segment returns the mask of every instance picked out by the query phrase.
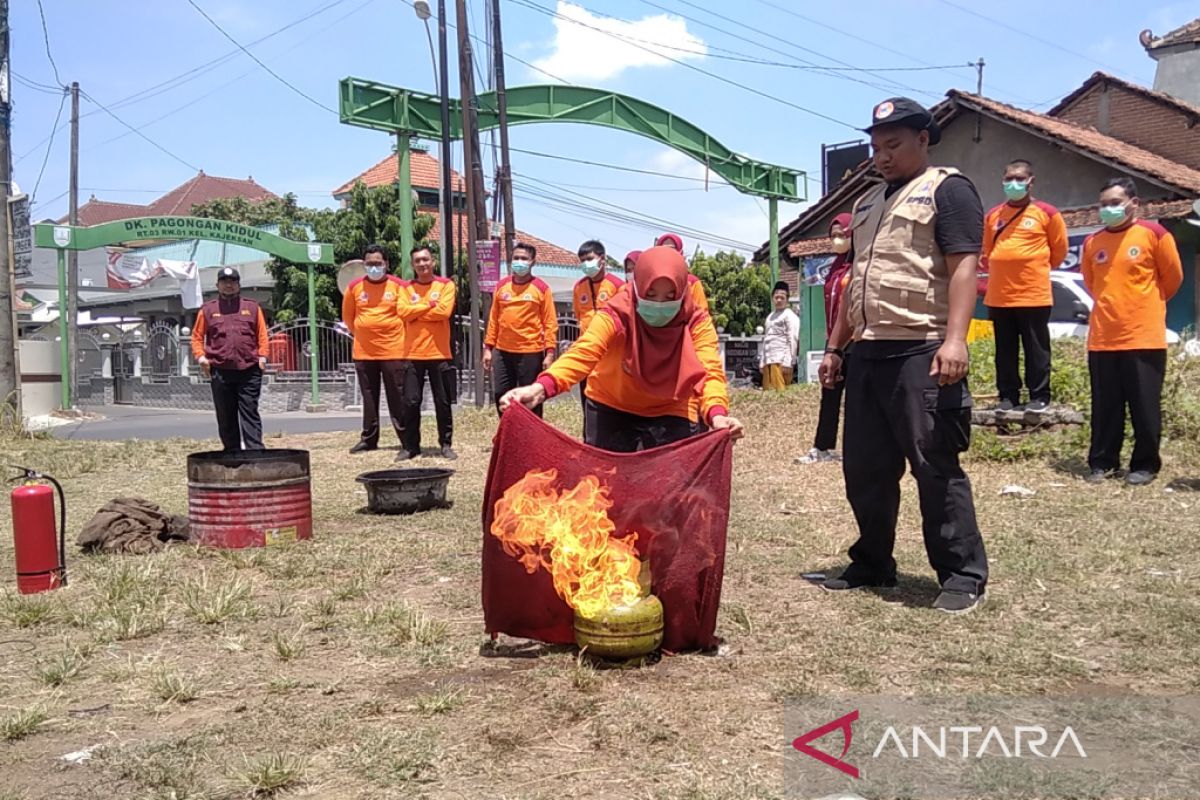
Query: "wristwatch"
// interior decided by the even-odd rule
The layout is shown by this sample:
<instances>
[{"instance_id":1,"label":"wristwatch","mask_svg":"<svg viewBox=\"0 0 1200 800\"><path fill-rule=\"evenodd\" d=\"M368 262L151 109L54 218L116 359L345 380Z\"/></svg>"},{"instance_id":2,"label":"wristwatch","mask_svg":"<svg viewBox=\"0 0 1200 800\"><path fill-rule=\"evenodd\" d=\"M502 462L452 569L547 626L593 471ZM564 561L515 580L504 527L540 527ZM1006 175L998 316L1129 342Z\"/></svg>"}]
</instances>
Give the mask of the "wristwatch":
<instances>
[{"instance_id":1,"label":"wristwatch","mask_svg":"<svg viewBox=\"0 0 1200 800\"><path fill-rule=\"evenodd\" d=\"M845 356L844 352L841 348L833 347L826 347L824 351L826 355L827 354L832 354L836 355L844 360Z\"/></svg>"}]
</instances>

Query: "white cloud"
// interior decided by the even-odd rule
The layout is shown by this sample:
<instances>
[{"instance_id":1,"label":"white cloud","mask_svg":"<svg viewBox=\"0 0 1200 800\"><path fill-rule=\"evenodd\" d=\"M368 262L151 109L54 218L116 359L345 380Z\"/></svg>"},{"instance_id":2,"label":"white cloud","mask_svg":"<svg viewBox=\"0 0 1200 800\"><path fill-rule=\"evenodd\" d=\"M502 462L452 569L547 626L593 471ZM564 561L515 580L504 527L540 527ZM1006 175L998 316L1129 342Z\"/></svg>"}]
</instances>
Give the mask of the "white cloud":
<instances>
[{"instance_id":1,"label":"white cloud","mask_svg":"<svg viewBox=\"0 0 1200 800\"><path fill-rule=\"evenodd\" d=\"M593 15L587 10L564 0L559 0L554 24L556 33L551 54L534 62L541 69L565 81L582 82L610 79L630 68L671 66L672 62L663 55L679 60L703 58L707 51L704 41L688 31L685 20L664 14L628 21Z\"/></svg>"}]
</instances>

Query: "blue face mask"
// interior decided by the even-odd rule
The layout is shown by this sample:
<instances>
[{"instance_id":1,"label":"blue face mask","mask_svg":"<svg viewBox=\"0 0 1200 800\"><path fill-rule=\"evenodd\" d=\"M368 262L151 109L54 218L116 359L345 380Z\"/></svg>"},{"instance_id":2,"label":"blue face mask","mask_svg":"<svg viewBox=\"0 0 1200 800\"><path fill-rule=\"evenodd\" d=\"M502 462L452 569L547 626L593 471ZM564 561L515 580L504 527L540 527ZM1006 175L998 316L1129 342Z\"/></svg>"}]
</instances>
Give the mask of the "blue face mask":
<instances>
[{"instance_id":1,"label":"blue face mask","mask_svg":"<svg viewBox=\"0 0 1200 800\"><path fill-rule=\"evenodd\" d=\"M1017 181L1007 181L1003 182L1003 190L1006 197L1010 200L1020 200L1027 196L1028 192L1028 181Z\"/></svg>"},{"instance_id":2,"label":"blue face mask","mask_svg":"<svg viewBox=\"0 0 1200 800\"><path fill-rule=\"evenodd\" d=\"M383 278L386 274L387 268L383 265L366 265L365 268L368 278L373 281L377 281Z\"/></svg>"},{"instance_id":3,"label":"blue face mask","mask_svg":"<svg viewBox=\"0 0 1200 800\"><path fill-rule=\"evenodd\" d=\"M513 274L519 276L524 276L530 273L532 264L527 261L514 259L511 269Z\"/></svg>"},{"instance_id":4,"label":"blue face mask","mask_svg":"<svg viewBox=\"0 0 1200 800\"><path fill-rule=\"evenodd\" d=\"M1099 215L1101 223L1107 227L1118 226L1125 222L1127 216L1127 212L1123 204L1120 206L1101 206L1099 210Z\"/></svg>"},{"instance_id":5,"label":"blue face mask","mask_svg":"<svg viewBox=\"0 0 1200 800\"><path fill-rule=\"evenodd\" d=\"M581 268L585 276L589 278L593 278L600 273L602 267L599 259L591 259L586 261L581 262Z\"/></svg>"},{"instance_id":6,"label":"blue face mask","mask_svg":"<svg viewBox=\"0 0 1200 800\"><path fill-rule=\"evenodd\" d=\"M642 320L647 324L653 327L664 327L674 319L678 314L682 305L682 299L670 301L652 301L639 298L637 302L637 311Z\"/></svg>"}]
</instances>

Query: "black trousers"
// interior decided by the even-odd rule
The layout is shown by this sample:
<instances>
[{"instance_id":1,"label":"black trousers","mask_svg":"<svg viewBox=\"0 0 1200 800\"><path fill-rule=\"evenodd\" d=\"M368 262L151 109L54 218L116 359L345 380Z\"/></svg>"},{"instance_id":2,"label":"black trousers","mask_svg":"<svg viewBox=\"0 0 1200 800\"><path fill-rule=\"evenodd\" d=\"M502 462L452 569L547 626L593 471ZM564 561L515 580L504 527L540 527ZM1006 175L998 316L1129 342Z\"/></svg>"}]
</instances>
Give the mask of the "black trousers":
<instances>
[{"instance_id":1,"label":"black trousers","mask_svg":"<svg viewBox=\"0 0 1200 800\"><path fill-rule=\"evenodd\" d=\"M381 385L386 394L390 419L399 441L404 444L404 404L405 362L397 359L382 360L355 360L355 366L363 399L363 422L361 440L373 447L378 445L380 435L379 412Z\"/></svg>"},{"instance_id":2,"label":"black trousers","mask_svg":"<svg viewBox=\"0 0 1200 800\"><path fill-rule=\"evenodd\" d=\"M634 452L664 445L693 436L694 430L691 421L686 418L671 416L645 417L622 411L588 399L585 406L585 440L587 444L613 452Z\"/></svg>"},{"instance_id":3,"label":"black trousers","mask_svg":"<svg viewBox=\"0 0 1200 800\"><path fill-rule=\"evenodd\" d=\"M842 362L842 381L830 389L822 388L820 400L818 423L814 441L813 448L824 451L832 450L836 447L840 417L842 412L842 404L849 367L849 350Z\"/></svg>"},{"instance_id":4,"label":"black trousers","mask_svg":"<svg viewBox=\"0 0 1200 800\"><path fill-rule=\"evenodd\" d=\"M1088 355L1091 389L1091 445L1088 460L1089 468L1110 471L1118 469L1125 430L1126 406L1132 419L1134 443L1129 470L1156 473L1161 469L1160 444L1162 427L1161 412L1161 398L1166 366L1166 350L1152 350L1090 351Z\"/></svg>"},{"instance_id":5,"label":"black trousers","mask_svg":"<svg viewBox=\"0 0 1200 800\"><path fill-rule=\"evenodd\" d=\"M262 383L262 371L257 365L244 370L212 369L210 382L220 437L225 451L236 451L242 449L253 450L263 449L263 430L259 407Z\"/></svg>"},{"instance_id":6,"label":"black trousers","mask_svg":"<svg viewBox=\"0 0 1200 800\"><path fill-rule=\"evenodd\" d=\"M847 496L858 524L860 537L850 549L851 572L878 579L894 578L897 566L893 556L900 499L900 484L907 461L917 482L927 556L943 589L980 594L986 585L989 567L976 518L970 481L960 466L959 455L969 447L971 398L965 380L942 388L929 374L934 352L871 360L856 351L850 355L851 365L847 377L843 467Z\"/></svg>"},{"instance_id":7,"label":"black trousers","mask_svg":"<svg viewBox=\"0 0 1200 800\"><path fill-rule=\"evenodd\" d=\"M996 380L999 397L1016 405L1020 403L1021 383L1019 372L1019 351L1023 346L1025 358L1025 384L1029 391L1030 401L1050 402L1051 346L1049 327L1051 307L1015 307L1011 308L989 307L989 317L994 322Z\"/></svg>"},{"instance_id":8,"label":"black trousers","mask_svg":"<svg viewBox=\"0 0 1200 800\"><path fill-rule=\"evenodd\" d=\"M404 434L403 447L410 453L419 454L421 449L421 409L425 381L428 376L434 403L437 424L439 445L445 447L452 445L453 423L451 402L447 387L447 373L453 370L452 362L445 360L414 360L405 362L404 407Z\"/></svg>"},{"instance_id":9,"label":"black trousers","mask_svg":"<svg viewBox=\"0 0 1200 800\"><path fill-rule=\"evenodd\" d=\"M534 383L541 372L545 353L511 353L495 349L493 353L492 370L492 377L494 401L499 412L499 399L509 390ZM539 417L543 417L543 408L540 404L533 410Z\"/></svg>"}]
</instances>

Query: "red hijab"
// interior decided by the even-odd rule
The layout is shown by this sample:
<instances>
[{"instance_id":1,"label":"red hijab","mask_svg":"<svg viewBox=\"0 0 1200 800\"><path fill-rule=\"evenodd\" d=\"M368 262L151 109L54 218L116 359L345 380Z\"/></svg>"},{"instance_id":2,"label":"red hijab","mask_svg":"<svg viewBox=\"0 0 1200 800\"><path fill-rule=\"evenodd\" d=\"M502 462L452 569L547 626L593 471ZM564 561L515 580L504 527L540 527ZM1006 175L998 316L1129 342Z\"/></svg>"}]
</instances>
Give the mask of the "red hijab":
<instances>
[{"instance_id":1,"label":"red hijab","mask_svg":"<svg viewBox=\"0 0 1200 800\"><path fill-rule=\"evenodd\" d=\"M620 291L601 311L615 320L625 336L623 363L625 373L646 393L657 398L680 400L690 395L706 375L706 370L696 353L691 334L691 327L708 316L694 305L687 283L687 265L682 254L667 246L657 246L640 253L631 280L633 291ZM674 284L677 299L683 299L680 311L665 327L655 327L645 324L638 314L636 308L639 297L644 297L653 282L660 278L667 278Z\"/></svg>"},{"instance_id":2,"label":"red hijab","mask_svg":"<svg viewBox=\"0 0 1200 800\"><path fill-rule=\"evenodd\" d=\"M682 253L683 249L683 243L682 239L678 234L672 233L664 233L656 239L655 246L664 246L668 241L674 243L676 250Z\"/></svg>"},{"instance_id":3,"label":"red hijab","mask_svg":"<svg viewBox=\"0 0 1200 800\"><path fill-rule=\"evenodd\" d=\"M826 317L827 337L831 335L842 298L842 278L851 267L853 263L853 250L844 253L836 254L825 282L824 291ZM831 234L834 225L840 225L849 236L852 217L850 213L841 213L834 217L830 225Z\"/></svg>"},{"instance_id":4,"label":"red hijab","mask_svg":"<svg viewBox=\"0 0 1200 800\"><path fill-rule=\"evenodd\" d=\"M634 250L626 254L623 262L623 265L627 264L632 261L635 267L639 256L641 255L642 251L638 250Z\"/></svg>"}]
</instances>

